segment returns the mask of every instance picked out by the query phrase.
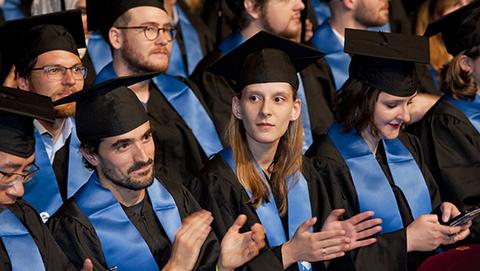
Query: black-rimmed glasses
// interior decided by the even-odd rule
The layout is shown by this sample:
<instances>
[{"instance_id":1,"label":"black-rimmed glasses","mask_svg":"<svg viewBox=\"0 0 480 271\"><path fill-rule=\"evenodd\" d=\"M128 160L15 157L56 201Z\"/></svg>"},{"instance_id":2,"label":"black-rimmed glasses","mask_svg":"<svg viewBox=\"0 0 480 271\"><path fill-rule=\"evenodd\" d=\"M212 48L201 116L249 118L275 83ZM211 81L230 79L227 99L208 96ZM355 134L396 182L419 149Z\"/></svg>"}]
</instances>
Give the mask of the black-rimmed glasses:
<instances>
[{"instance_id":1,"label":"black-rimmed glasses","mask_svg":"<svg viewBox=\"0 0 480 271\"><path fill-rule=\"evenodd\" d=\"M16 173L12 173L1 171L0 172L0 189L4 190L10 188L14 186L19 182L27 183L27 182L31 180L35 173L40 169L36 164L32 164L32 165L28 170L26 174ZM8 182L8 181L14 177L13 181Z\"/></svg>"},{"instance_id":2,"label":"black-rimmed glasses","mask_svg":"<svg viewBox=\"0 0 480 271\"><path fill-rule=\"evenodd\" d=\"M31 71L43 71L46 75L49 80L54 81L59 81L63 79L66 74L67 70L71 70L73 78L76 80L82 80L86 78L87 72L87 68L81 64L77 64L75 65L70 67L66 67L59 65L49 65L37 68L32 68Z\"/></svg>"},{"instance_id":3,"label":"black-rimmed glasses","mask_svg":"<svg viewBox=\"0 0 480 271\"><path fill-rule=\"evenodd\" d=\"M123 26L118 26L115 28L122 29L142 29L147 40L152 41L158 38L160 32L161 32L164 38L169 42L171 42L175 37L176 33L176 29L173 27L160 27L152 25L148 25L150 26L129 26L131 27Z\"/></svg>"}]
</instances>

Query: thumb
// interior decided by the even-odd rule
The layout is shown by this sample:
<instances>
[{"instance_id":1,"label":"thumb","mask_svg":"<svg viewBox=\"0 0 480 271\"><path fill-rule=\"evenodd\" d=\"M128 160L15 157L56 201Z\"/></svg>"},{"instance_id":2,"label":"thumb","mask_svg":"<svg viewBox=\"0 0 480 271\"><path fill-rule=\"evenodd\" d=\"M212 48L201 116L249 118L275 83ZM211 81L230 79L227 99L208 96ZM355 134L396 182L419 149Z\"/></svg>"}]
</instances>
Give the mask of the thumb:
<instances>
[{"instance_id":1,"label":"thumb","mask_svg":"<svg viewBox=\"0 0 480 271\"><path fill-rule=\"evenodd\" d=\"M313 226L316 223L317 219L318 218L315 217L311 218L302 223L297 229L296 233L300 233L307 232L309 227Z\"/></svg>"},{"instance_id":2,"label":"thumb","mask_svg":"<svg viewBox=\"0 0 480 271\"><path fill-rule=\"evenodd\" d=\"M335 221L338 221L341 216L345 213L345 209L335 209L334 211L333 209L326 219L324 223L324 225L328 224Z\"/></svg>"},{"instance_id":3,"label":"thumb","mask_svg":"<svg viewBox=\"0 0 480 271\"><path fill-rule=\"evenodd\" d=\"M245 224L247 220L247 216L243 214L242 214L238 216L231 227L230 226L229 231L239 232L239 231Z\"/></svg>"},{"instance_id":4,"label":"thumb","mask_svg":"<svg viewBox=\"0 0 480 271\"><path fill-rule=\"evenodd\" d=\"M86 258L84 262L83 267L81 271L93 271L93 265L92 261L88 258Z\"/></svg>"}]
</instances>

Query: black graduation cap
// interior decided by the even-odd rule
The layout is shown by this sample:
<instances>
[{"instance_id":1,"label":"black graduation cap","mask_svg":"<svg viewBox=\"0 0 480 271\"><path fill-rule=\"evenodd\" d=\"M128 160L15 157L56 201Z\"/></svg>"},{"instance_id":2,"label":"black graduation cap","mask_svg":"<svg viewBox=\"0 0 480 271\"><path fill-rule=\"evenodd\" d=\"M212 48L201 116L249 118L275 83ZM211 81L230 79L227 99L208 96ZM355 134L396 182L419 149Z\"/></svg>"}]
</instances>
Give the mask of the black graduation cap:
<instances>
[{"instance_id":1,"label":"black graduation cap","mask_svg":"<svg viewBox=\"0 0 480 271\"><path fill-rule=\"evenodd\" d=\"M75 117L77 134L80 141L91 140L96 140L108 137L120 135L135 129L148 120L148 116L143 105L132 90L126 87L151 78L159 74L158 72L153 72L139 75L120 77L109 80L61 99L54 102L55 106L76 101L76 113Z\"/></svg>"},{"instance_id":2,"label":"black graduation cap","mask_svg":"<svg viewBox=\"0 0 480 271\"><path fill-rule=\"evenodd\" d=\"M428 37L441 33L448 53L454 56L458 55L462 51L467 50L473 47L480 45L480 1L475 1L454 11L436 20L428 25L424 35Z\"/></svg>"},{"instance_id":3,"label":"black graduation cap","mask_svg":"<svg viewBox=\"0 0 480 271\"><path fill-rule=\"evenodd\" d=\"M206 69L209 71L221 75L226 78L233 81L235 90L239 92L247 85L255 83L280 82L285 82L291 84L296 90L298 87L298 78L296 73L300 71L324 56L323 53L315 49L281 37L262 31L261 31L221 58Z\"/></svg>"},{"instance_id":4,"label":"black graduation cap","mask_svg":"<svg viewBox=\"0 0 480 271\"><path fill-rule=\"evenodd\" d=\"M93 31L100 30L107 41L108 41L108 33L109 29L113 26L114 22L123 14L130 9L137 7L144 6L148 6L157 7L164 10L163 0L87 0L87 10L88 30Z\"/></svg>"},{"instance_id":5,"label":"black graduation cap","mask_svg":"<svg viewBox=\"0 0 480 271\"><path fill-rule=\"evenodd\" d=\"M33 119L39 119L51 122L55 120L52 100L48 97L21 90L0 86L0 151L26 158L33 154L35 146Z\"/></svg>"},{"instance_id":6,"label":"black graduation cap","mask_svg":"<svg viewBox=\"0 0 480 271\"><path fill-rule=\"evenodd\" d=\"M380 90L396 96L405 97L413 95L417 90L417 82L415 68L415 63L429 63L429 44L427 38L418 36L379 32L374 32L362 30L346 29L345 34L345 52L353 54L349 68L349 76L366 83Z\"/></svg>"},{"instance_id":7,"label":"black graduation cap","mask_svg":"<svg viewBox=\"0 0 480 271\"><path fill-rule=\"evenodd\" d=\"M8 58L1 60L20 66L25 66L36 57L41 54L53 50L64 50L78 55L77 48L86 47L84 34L80 10L71 10L67 11L29 17L24 19L8 21L1 26L0 31L2 37L5 42L2 45L2 58Z\"/></svg>"}]
</instances>

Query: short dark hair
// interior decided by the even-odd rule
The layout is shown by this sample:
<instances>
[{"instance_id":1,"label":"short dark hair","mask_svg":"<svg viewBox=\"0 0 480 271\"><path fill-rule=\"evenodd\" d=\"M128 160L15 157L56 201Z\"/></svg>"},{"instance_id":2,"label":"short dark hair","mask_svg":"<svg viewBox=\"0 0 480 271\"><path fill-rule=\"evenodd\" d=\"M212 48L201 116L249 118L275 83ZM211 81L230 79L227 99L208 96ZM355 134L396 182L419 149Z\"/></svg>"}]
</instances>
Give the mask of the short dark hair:
<instances>
[{"instance_id":1,"label":"short dark hair","mask_svg":"<svg viewBox=\"0 0 480 271\"><path fill-rule=\"evenodd\" d=\"M359 133L370 126L374 135L377 131L373 122L373 118L376 102L381 91L363 82L353 78L349 78L342 87L337 95L337 100L334 108L336 121L342 125L345 132L348 132L355 128Z\"/></svg>"},{"instance_id":2,"label":"short dark hair","mask_svg":"<svg viewBox=\"0 0 480 271\"><path fill-rule=\"evenodd\" d=\"M244 0L227 0L227 4L230 9L232 10L239 25L240 29L241 29L245 28L252 19L250 15L246 12L244 5ZM260 9L262 12L263 15L265 12L266 3L270 0L254 0L255 3L254 6L255 9Z\"/></svg>"},{"instance_id":3,"label":"short dark hair","mask_svg":"<svg viewBox=\"0 0 480 271\"><path fill-rule=\"evenodd\" d=\"M38 60L38 57L33 58L33 59L26 63L17 63L15 69L16 76L22 78L26 78L30 75L31 71L36 64ZM21 65L24 64L26 65Z\"/></svg>"},{"instance_id":4,"label":"short dark hair","mask_svg":"<svg viewBox=\"0 0 480 271\"><path fill-rule=\"evenodd\" d=\"M80 143L80 148L84 151L90 154L98 154L99 144L100 146L101 140L99 139L97 140L85 140ZM85 167L92 170L95 170L95 166L90 163L83 157L82 156L82 160L83 162Z\"/></svg>"}]
</instances>

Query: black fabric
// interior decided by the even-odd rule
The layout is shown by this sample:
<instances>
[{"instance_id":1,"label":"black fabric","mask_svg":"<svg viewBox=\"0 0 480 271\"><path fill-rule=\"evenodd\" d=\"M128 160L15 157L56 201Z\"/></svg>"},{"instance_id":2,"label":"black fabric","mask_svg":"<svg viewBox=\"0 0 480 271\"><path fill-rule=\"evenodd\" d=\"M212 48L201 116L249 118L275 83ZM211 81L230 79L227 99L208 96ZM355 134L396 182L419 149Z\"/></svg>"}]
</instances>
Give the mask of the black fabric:
<instances>
[{"instance_id":1,"label":"black fabric","mask_svg":"<svg viewBox=\"0 0 480 271\"><path fill-rule=\"evenodd\" d=\"M448 53L454 56L463 51L479 45L480 43L480 24L478 23L480 19L480 1L476 0L471 3L456 10L436 20L428 25L426 30L423 36L432 36L438 33L442 33L442 38Z\"/></svg>"},{"instance_id":2,"label":"black fabric","mask_svg":"<svg viewBox=\"0 0 480 271\"><path fill-rule=\"evenodd\" d=\"M113 25L116 20L128 10L136 7L145 6L158 7L156 8L164 9L162 0L87 0L87 10L88 30L93 31L100 30L107 41L108 41L108 31Z\"/></svg>"},{"instance_id":3,"label":"black fabric","mask_svg":"<svg viewBox=\"0 0 480 271\"><path fill-rule=\"evenodd\" d=\"M158 171L168 176L169 179L180 183L189 189L193 179L199 172L204 161L208 158L199 144L195 136L183 119L152 82L150 86L150 97L147 103L148 115L152 129L155 146L155 166ZM184 81L191 89L209 115L209 111L197 89L190 81Z\"/></svg>"},{"instance_id":4,"label":"black fabric","mask_svg":"<svg viewBox=\"0 0 480 271\"><path fill-rule=\"evenodd\" d=\"M325 134L333 121L333 115L332 110L336 97L336 89L333 82L333 76L327 63L322 59L318 59L317 61L301 71L300 73L303 83L305 94L307 101L312 134L316 135ZM190 78L195 81L200 90L208 108L212 113L214 122L219 129L220 135L224 135L231 116L231 102L235 92L230 83L222 76L211 73L205 69L222 56L222 52L217 48L204 58L197 66Z\"/></svg>"},{"instance_id":5,"label":"black fabric","mask_svg":"<svg viewBox=\"0 0 480 271\"><path fill-rule=\"evenodd\" d=\"M350 78L354 78L380 90L396 96L405 97L413 95L418 89L415 68L415 63L429 63L429 44L427 38L393 33L373 32L363 30L345 29L345 52L353 54L349 68L349 74Z\"/></svg>"},{"instance_id":6,"label":"black fabric","mask_svg":"<svg viewBox=\"0 0 480 271\"><path fill-rule=\"evenodd\" d=\"M101 244L92 225L73 200L68 200L49 220L47 225L60 246L73 264L78 270L80 269L84 258L90 258L94 265L94 270L107 270L105 259L101 248ZM143 209L144 217L135 217L132 221L135 225L150 247L156 247L152 252L157 263L162 264L165 262L165 257L170 253L172 245L169 243L168 238L161 227L159 222L151 211L151 204L146 201ZM200 209L198 204L187 190L181 186L173 182L168 181L163 177L161 177L162 182L173 197L179 210L180 215L182 219L194 212ZM199 259L194 269L197 270L215 270L215 266L219 251L219 243L212 231L207 238L199 254ZM130 218L134 217L133 213L127 212ZM156 236L159 232L163 236ZM159 243L156 242L159 240L164 240ZM146 214L147 210L151 214ZM159 266L160 270L164 266Z\"/></svg>"},{"instance_id":7,"label":"black fabric","mask_svg":"<svg viewBox=\"0 0 480 271\"><path fill-rule=\"evenodd\" d=\"M329 197L330 196L332 208L346 208L345 216L350 217L360 212L357 194L348 167L331 140L326 134L317 139L306 154L313 157L314 165L319 171L325 183ZM432 253L406 252L406 228L390 233L378 235L376 243L367 247L351 252L349 256L358 271L369 270L381 270L388 271L393 270L415 270L425 258L431 255ZM399 138L410 152L419 166L423 174L430 192L432 203L432 207L435 211L440 205L440 196L435 182L426 164L422 155L420 144L417 138L406 133L401 133ZM405 227L413 221L409 206L401 190L393 182L390 171L387 164L384 150L379 146L376 157L391 186L395 196Z\"/></svg>"},{"instance_id":8,"label":"black fabric","mask_svg":"<svg viewBox=\"0 0 480 271\"><path fill-rule=\"evenodd\" d=\"M1 34L5 39L11 41L3 45L3 50L9 52L3 56L8 59L2 60L20 67L24 67L37 56L43 53L54 50L63 50L78 55L77 48L81 48L86 47L81 17L81 12L78 10L69 10L71 11L60 12L30 17L23 19L8 21L1 27Z\"/></svg>"},{"instance_id":9,"label":"black fabric","mask_svg":"<svg viewBox=\"0 0 480 271\"><path fill-rule=\"evenodd\" d=\"M34 129L33 124L33 118L42 119L48 121L53 121L54 117L53 105L50 98L32 93L9 88L1 86L0 89L0 151L26 158L32 155L35 149L35 139L33 133Z\"/></svg>"},{"instance_id":10,"label":"black fabric","mask_svg":"<svg viewBox=\"0 0 480 271\"><path fill-rule=\"evenodd\" d=\"M60 149L55 152L54 159L52 165L53 170L56 177L57 182L59 189L63 202L67 201L68 181L68 174L69 158L70 144L71 136L69 136L64 145Z\"/></svg>"},{"instance_id":11,"label":"black fabric","mask_svg":"<svg viewBox=\"0 0 480 271\"><path fill-rule=\"evenodd\" d=\"M298 79L296 73L302 70L325 55L323 53L315 49L287 39L262 31L260 31L237 47L219 59L211 66L207 68L208 71L222 76L234 82L235 90L240 93L244 87L250 84L258 83L279 82L285 82L291 84L296 90L298 87Z\"/></svg>"},{"instance_id":12,"label":"black fabric","mask_svg":"<svg viewBox=\"0 0 480 271\"><path fill-rule=\"evenodd\" d=\"M24 201L19 199L10 209L24 225L30 233L34 241L38 248L44 263L46 270L51 271L75 270L59 247L35 210ZM11 271L12 269L5 246L0 238L0 270L5 271Z\"/></svg>"},{"instance_id":13,"label":"black fabric","mask_svg":"<svg viewBox=\"0 0 480 271\"><path fill-rule=\"evenodd\" d=\"M84 56L81 60L83 65L87 68L87 75L85 80L84 81L84 88L89 88L93 86L95 81L96 77L95 69L91 58L89 54L88 50L87 50Z\"/></svg>"},{"instance_id":14,"label":"black fabric","mask_svg":"<svg viewBox=\"0 0 480 271\"><path fill-rule=\"evenodd\" d=\"M425 156L425 160L437 182L443 200L452 202L461 209L468 210L480 205L480 184L478 178L480 175L480 135L464 114L458 109L442 98L430 109L419 124L417 132L420 138ZM480 240L480 219L476 219L474 224L471 228L472 236L478 243Z\"/></svg>"},{"instance_id":15,"label":"black fabric","mask_svg":"<svg viewBox=\"0 0 480 271\"><path fill-rule=\"evenodd\" d=\"M242 232L248 231L254 223L261 223L253 207L249 202L249 197L235 175L225 161L218 155L206 163L201 173L195 189L192 189L193 194L204 208L212 212L214 216L213 228L219 238L223 237L228 229L233 223L238 215L243 214L247 215L247 221L244 226L239 230ZM305 158L302 169L302 172L308 184L312 212L313 216L318 217L318 222L314 227L314 231L320 231L324 220L331 210L327 194L322 179L313 167L309 160ZM281 246L274 247L270 247L267 240L267 245L258 256L237 270L283 270L283 266L281 254ZM323 262L313 263L313 270L324 270ZM298 270L298 266L294 264L287 270ZM287 216L282 219L283 225L288 224Z\"/></svg>"}]
</instances>

